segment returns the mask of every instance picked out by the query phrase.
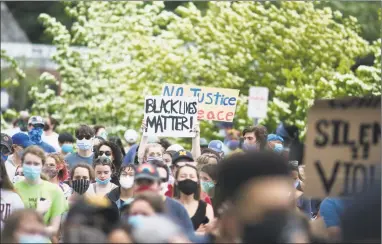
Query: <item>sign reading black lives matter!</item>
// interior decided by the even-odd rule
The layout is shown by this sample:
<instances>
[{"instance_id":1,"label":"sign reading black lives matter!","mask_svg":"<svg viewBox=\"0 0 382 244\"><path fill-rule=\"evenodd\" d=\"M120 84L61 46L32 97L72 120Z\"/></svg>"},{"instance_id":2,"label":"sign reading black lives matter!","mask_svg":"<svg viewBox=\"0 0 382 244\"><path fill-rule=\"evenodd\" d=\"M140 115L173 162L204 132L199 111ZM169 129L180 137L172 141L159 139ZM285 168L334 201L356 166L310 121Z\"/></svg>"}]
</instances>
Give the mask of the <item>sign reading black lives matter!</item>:
<instances>
[{"instance_id":1,"label":"sign reading black lives matter!","mask_svg":"<svg viewBox=\"0 0 382 244\"><path fill-rule=\"evenodd\" d=\"M318 100L311 109L308 114L308 129L306 139L306 145L304 154L306 169L306 174L305 195L313 197L336 196L344 196L363 191L379 179L380 174L381 154L381 97L369 97L367 98L350 98L334 100Z\"/></svg>"},{"instance_id":2,"label":"sign reading black lives matter!","mask_svg":"<svg viewBox=\"0 0 382 244\"><path fill-rule=\"evenodd\" d=\"M194 127L197 122L197 98L191 97L178 97L156 96L149 96L145 98L144 112L145 114L145 121L147 126L144 132L144 135L151 135L167 137L195 137Z\"/></svg>"}]
</instances>

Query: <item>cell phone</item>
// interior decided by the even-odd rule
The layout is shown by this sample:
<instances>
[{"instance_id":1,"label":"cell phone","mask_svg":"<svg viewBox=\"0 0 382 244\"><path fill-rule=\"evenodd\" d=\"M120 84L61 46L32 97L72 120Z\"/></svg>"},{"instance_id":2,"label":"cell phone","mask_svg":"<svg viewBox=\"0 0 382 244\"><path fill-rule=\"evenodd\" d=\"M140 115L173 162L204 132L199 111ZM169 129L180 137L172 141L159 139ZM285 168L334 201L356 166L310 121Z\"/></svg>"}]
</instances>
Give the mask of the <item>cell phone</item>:
<instances>
[{"instance_id":1,"label":"cell phone","mask_svg":"<svg viewBox=\"0 0 382 244\"><path fill-rule=\"evenodd\" d=\"M206 215L205 218L202 223L203 224L208 224L209 223L209 219Z\"/></svg>"}]
</instances>

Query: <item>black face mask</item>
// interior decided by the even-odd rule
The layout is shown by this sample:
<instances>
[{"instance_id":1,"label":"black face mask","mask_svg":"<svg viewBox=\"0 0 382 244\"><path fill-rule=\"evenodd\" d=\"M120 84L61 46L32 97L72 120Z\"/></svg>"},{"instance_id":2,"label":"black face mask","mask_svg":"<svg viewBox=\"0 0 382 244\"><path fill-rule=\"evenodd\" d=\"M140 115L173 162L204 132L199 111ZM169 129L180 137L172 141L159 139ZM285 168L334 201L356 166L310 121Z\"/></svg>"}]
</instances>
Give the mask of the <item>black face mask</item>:
<instances>
[{"instance_id":1,"label":"black face mask","mask_svg":"<svg viewBox=\"0 0 382 244\"><path fill-rule=\"evenodd\" d=\"M74 191L81 195L85 193L88 189L90 184L90 182L89 180L81 179L79 180L73 180L72 183L72 187Z\"/></svg>"},{"instance_id":2,"label":"black face mask","mask_svg":"<svg viewBox=\"0 0 382 244\"><path fill-rule=\"evenodd\" d=\"M44 126L44 131L48 131L50 129L50 125L49 125L45 123Z\"/></svg>"},{"instance_id":3,"label":"black face mask","mask_svg":"<svg viewBox=\"0 0 382 244\"><path fill-rule=\"evenodd\" d=\"M178 181L178 186L180 191L186 195L190 195L194 193L196 193L198 185L197 182L194 181L189 179L185 179L187 180Z\"/></svg>"}]
</instances>

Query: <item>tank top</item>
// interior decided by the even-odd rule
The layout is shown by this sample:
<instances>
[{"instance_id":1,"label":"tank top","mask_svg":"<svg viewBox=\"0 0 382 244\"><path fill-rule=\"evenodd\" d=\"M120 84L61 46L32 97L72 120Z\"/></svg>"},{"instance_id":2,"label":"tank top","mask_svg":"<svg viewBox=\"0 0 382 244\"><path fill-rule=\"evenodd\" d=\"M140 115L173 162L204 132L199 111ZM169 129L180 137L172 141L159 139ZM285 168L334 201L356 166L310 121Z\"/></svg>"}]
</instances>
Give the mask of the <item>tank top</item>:
<instances>
[{"instance_id":1,"label":"tank top","mask_svg":"<svg viewBox=\"0 0 382 244\"><path fill-rule=\"evenodd\" d=\"M206 217L206 211L207 205L204 201L200 200L199 201L198 207L197 209L194 215L195 216L192 216L191 220L193 224L194 228L194 230L197 230L199 227L204 221Z\"/></svg>"}]
</instances>

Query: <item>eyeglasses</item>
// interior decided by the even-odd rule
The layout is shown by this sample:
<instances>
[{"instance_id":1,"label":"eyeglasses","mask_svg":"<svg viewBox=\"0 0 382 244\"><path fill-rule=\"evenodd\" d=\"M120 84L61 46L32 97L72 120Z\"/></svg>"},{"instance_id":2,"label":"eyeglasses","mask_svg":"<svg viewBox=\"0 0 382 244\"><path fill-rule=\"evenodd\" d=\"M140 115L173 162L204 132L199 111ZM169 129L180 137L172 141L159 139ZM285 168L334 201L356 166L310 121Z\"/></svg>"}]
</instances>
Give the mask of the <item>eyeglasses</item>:
<instances>
[{"instance_id":1,"label":"eyeglasses","mask_svg":"<svg viewBox=\"0 0 382 244\"><path fill-rule=\"evenodd\" d=\"M99 155L102 156L104 154L107 156L111 156L112 152L110 151L99 151Z\"/></svg>"},{"instance_id":2,"label":"eyeglasses","mask_svg":"<svg viewBox=\"0 0 382 244\"><path fill-rule=\"evenodd\" d=\"M87 140L89 140L93 137L89 135L78 135L77 139L81 140L85 138Z\"/></svg>"},{"instance_id":3,"label":"eyeglasses","mask_svg":"<svg viewBox=\"0 0 382 244\"><path fill-rule=\"evenodd\" d=\"M167 178L160 178L160 180L162 183L166 183L167 182Z\"/></svg>"}]
</instances>

